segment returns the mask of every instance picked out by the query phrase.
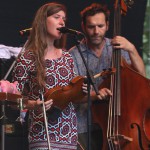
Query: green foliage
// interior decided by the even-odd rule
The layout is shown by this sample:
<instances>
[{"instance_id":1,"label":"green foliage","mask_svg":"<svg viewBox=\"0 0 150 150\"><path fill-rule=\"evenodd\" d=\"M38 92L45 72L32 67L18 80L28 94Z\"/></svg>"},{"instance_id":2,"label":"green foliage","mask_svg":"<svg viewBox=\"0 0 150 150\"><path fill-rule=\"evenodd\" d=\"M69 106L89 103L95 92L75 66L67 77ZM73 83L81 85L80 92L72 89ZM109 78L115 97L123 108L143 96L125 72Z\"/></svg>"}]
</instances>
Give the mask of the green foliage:
<instances>
[{"instance_id":1,"label":"green foliage","mask_svg":"<svg viewBox=\"0 0 150 150\"><path fill-rule=\"evenodd\" d=\"M149 17L150 11L150 0L148 0L147 3L147 5L145 17L144 27L143 40L143 59L145 64L146 70L146 74L149 79L150 77L150 15Z\"/></svg>"}]
</instances>

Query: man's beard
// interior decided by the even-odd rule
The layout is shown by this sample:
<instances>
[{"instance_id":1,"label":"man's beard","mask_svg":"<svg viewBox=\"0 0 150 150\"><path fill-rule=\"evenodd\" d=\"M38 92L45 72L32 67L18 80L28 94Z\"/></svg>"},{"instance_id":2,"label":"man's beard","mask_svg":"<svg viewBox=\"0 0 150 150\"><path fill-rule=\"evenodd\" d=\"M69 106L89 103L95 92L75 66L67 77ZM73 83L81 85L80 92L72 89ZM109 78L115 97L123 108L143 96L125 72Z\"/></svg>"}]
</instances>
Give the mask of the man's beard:
<instances>
[{"instance_id":1,"label":"man's beard","mask_svg":"<svg viewBox=\"0 0 150 150\"><path fill-rule=\"evenodd\" d=\"M88 41L92 44L90 45L100 46L102 43L104 39L104 36L91 36L93 37L88 37Z\"/></svg>"}]
</instances>

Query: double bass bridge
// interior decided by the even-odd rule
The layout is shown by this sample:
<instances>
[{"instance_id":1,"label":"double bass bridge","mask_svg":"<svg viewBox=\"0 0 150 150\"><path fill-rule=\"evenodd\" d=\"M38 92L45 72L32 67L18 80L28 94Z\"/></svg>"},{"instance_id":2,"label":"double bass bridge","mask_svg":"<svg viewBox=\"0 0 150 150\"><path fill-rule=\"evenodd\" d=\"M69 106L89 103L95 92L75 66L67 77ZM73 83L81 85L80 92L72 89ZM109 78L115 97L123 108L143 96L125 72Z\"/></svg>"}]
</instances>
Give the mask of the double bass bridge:
<instances>
[{"instance_id":1,"label":"double bass bridge","mask_svg":"<svg viewBox=\"0 0 150 150\"><path fill-rule=\"evenodd\" d=\"M115 146L124 145L126 143L134 141L133 140L133 138L123 135L119 134L115 135L113 135L108 138L108 142L110 142Z\"/></svg>"}]
</instances>

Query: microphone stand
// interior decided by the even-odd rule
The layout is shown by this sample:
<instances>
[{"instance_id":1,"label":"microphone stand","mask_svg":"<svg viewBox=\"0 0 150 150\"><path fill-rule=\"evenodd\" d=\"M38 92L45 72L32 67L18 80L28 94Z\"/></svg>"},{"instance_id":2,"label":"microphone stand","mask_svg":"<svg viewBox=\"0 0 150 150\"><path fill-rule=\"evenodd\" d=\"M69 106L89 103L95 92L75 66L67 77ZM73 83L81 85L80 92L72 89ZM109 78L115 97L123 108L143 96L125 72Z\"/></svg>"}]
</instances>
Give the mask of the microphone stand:
<instances>
[{"instance_id":1,"label":"microphone stand","mask_svg":"<svg viewBox=\"0 0 150 150\"><path fill-rule=\"evenodd\" d=\"M5 150L5 121L7 117L6 118L5 111L5 100L2 100L1 108L1 112L2 116L0 117L1 123L2 121L1 128L1 150ZM12 70L16 62L16 59L18 58L16 58L10 67L3 79L3 80L7 80L7 78ZM25 44L26 46L27 40L24 45L19 53L20 54L25 48Z\"/></svg>"},{"instance_id":2,"label":"microphone stand","mask_svg":"<svg viewBox=\"0 0 150 150\"><path fill-rule=\"evenodd\" d=\"M77 36L73 36L75 37L75 43L77 44L75 44L78 50L78 52L79 52L85 66L87 74L87 81L88 99L87 97L88 105L88 110L87 117L88 129L87 127L88 131L88 141L87 139L88 145L87 143L88 150L91 150L91 104L90 89L90 85L92 85L97 96L98 94L99 96L99 92L96 86L95 85L93 76L92 76L90 71L88 67L84 57L82 53L79 45L80 43L77 38ZM85 37L83 38L86 39L84 34L81 34Z\"/></svg>"}]
</instances>

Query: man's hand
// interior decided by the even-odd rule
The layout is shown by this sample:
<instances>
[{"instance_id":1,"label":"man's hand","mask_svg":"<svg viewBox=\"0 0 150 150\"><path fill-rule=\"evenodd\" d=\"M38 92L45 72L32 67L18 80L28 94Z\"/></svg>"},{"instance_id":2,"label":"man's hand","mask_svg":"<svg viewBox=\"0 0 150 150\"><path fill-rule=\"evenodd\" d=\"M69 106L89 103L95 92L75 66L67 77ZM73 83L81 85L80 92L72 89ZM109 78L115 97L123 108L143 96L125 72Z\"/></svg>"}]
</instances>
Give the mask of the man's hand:
<instances>
[{"instance_id":1,"label":"man's hand","mask_svg":"<svg viewBox=\"0 0 150 150\"><path fill-rule=\"evenodd\" d=\"M106 99L108 98L106 97L112 96L112 92L108 89L107 88L103 88L99 90L99 95L96 96L101 100Z\"/></svg>"}]
</instances>

